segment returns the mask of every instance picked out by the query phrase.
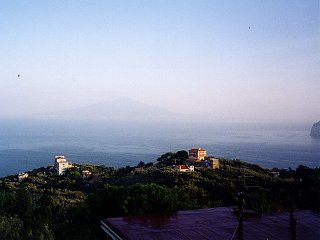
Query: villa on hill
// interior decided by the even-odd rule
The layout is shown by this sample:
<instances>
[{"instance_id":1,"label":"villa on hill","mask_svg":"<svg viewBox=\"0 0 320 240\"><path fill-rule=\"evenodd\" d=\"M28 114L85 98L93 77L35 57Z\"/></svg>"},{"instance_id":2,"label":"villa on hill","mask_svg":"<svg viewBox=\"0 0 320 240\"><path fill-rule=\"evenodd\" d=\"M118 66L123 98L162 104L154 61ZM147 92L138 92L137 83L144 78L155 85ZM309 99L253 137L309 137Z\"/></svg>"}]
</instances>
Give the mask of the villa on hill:
<instances>
[{"instance_id":1,"label":"villa on hill","mask_svg":"<svg viewBox=\"0 0 320 240\"><path fill-rule=\"evenodd\" d=\"M219 159L210 157L207 158L207 159L203 161L203 167L206 168L215 169L219 169L220 167Z\"/></svg>"},{"instance_id":2,"label":"villa on hill","mask_svg":"<svg viewBox=\"0 0 320 240\"><path fill-rule=\"evenodd\" d=\"M19 173L18 176L18 181L21 182L28 178L29 174L28 176L28 173L22 172L23 173Z\"/></svg>"},{"instance_id":3,"label":"villa on hill","mask_svg":"<svg viewBox=\"0 0 320 240\"><path fill-rule=\"evenodd\" d=\"M206 155L206 150L202 148L194 148L189 150L189 156L188 160L193 162L197 162L202 161L205 159Z\"/></svg>"},{"instance_id":4,"label":"villa on hill","mask_svg":"<svg viewBox=\"0 0 320 240\"><path fill-rule=\"evenodd\" d=\"M66 160L64 156L55 156L54 167L55 170L57 171L58 175L62 175L64 174L66 170L72 168L72 164Z\"/></svg>"},{"instance_id":5,"label":"villa on hill","mask_svg":"<svg viewBox=\"0 0 320 240\"><path fill-rule=\"evenodd\" d=\"M206 150L202 148L193 148L189 150L188 162L192 164L196 164L198 167L202 168L219 169L220 167L219 159L212 157L208 157L207 154ZM182 171L184 170L179 170Z\"/></svg>"},{"instance_id":6,"label":"villa on hill","mask_svg":"<svg viewBox=\"0 0 320 240\"><path fill-rule=\"evenodd\" d=\"M185 165L176 165L175 168L177 170L180 172L194 172L194 167L192 164L191 166Z\"/></svg>"}]
</instances>

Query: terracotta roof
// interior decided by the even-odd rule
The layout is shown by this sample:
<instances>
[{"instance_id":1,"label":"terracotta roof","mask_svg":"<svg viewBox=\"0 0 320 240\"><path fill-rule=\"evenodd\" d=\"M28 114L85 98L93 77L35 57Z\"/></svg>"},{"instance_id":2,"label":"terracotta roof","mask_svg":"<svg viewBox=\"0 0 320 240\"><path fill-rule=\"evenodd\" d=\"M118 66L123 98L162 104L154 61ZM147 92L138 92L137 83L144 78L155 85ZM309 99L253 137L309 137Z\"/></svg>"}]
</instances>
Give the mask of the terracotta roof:
<instances>
[{"instance_id":1,"label":"terracotta roof","mask_svg":"<svg viewBox=\"0 0 320 240\"><path fill-rule=\"evenodd\" d=\"M205 149L201 148L194 148L192 149L188 150L190 151L207 151Z\"/></svg>"},{"instance_id":2,"label":"terracotta roof","mask_svg":"<svg viewBox=\"0 0 320 240\"><path fill-rule=\"evenodd\" d=\"M178 169L189 169L187 165L176 165L175 168Z\"/></svg>"}]
</instances>

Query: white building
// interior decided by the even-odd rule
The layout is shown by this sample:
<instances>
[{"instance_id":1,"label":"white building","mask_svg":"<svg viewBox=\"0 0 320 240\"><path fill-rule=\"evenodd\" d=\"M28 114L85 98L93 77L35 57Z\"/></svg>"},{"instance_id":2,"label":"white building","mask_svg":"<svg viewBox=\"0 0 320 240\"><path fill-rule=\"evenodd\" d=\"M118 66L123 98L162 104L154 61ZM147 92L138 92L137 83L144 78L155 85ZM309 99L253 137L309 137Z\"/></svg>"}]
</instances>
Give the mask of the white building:
<instances>
[{"instance_id":1,"label":"white building","mask_svg":"<svg viewBox=\"0 0 320 240\"><path fill-rule=\"evenodd\" d=\"M185 165L177 165L176 164L175 169L181 172L192 172L194 171L194 167L192 164L191 166Z\"/></svg>"},{"instance_id":2,"label":"white building","mask_svg":"<svg viewBox=\"0 0 320 240\"><path fill-rule=\"evenodd\" d=\"M82 177L85 177L83 178L88 177L89 177L93 174L88 170L83 170L82 173Z\"/></svg>"},{"instance_id":3,"label":"white building","mask_svg":"<svg viewBox=\"0 0 320 240\"><path fill-rule=\"evenodd\" d=\"M58 173L60 175L64 174L65 170L71 168L72 166L72 164L67 161L64 156L55 156L54 169L55 167L55 169Z\"/></svg>"},{"instance_id":4,"label":"white building","mask_svg":"<svg viewBox=\"0 0 320 240\"><path fill-rule=\"evenodd\" d=\"M24 173L19 173L18 176L18 181L21 182L27 178L28 178L28 173L26 173L22 172Z\"/></svg>"}]
</instances>

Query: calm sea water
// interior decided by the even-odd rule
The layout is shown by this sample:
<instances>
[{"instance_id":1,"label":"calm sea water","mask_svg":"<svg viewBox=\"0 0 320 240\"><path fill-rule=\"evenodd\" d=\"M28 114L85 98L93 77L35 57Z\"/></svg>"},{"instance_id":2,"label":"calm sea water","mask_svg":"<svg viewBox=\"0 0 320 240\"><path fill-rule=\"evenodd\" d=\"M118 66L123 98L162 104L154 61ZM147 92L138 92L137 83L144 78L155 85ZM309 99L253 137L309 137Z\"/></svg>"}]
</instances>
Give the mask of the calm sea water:
<instances>
[{"instance_id":1,"label":"calm sea water","mask_svg":"<svg viewBox=\"0 0 320 240\"><path fill-rule=\"evenodd\" d=\"M116 167L131 165L135 165L140 161L150 162L156 160L160 154L170 151L186 150L195 147L207 148L208 155L233 159L237 158L251 163L255 163L268 168L276 167L289 168L294 168L301 164L311 167L320 167L320 139L314 139L309 136L311 124L290 126L286 125L269 125L257 124L253 125L237 124L200 124L182 123L178 124L166 123L141 124L115 123L108 123L93 121L32 120L0 120L0 176L15 174L19 172L53 164L54 155L65 155L67 159L73 162L101 164Z\"/></svg>"}]
</instances>

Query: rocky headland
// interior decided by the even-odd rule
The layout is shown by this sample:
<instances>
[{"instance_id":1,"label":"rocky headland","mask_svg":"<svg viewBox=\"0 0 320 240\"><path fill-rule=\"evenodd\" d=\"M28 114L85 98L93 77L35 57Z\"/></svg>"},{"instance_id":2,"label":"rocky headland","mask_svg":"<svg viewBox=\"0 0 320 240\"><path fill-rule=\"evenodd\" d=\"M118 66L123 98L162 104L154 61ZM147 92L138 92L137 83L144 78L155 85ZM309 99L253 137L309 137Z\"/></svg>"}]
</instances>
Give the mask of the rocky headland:
<instances>
[{"instance_id":1,"label":"rocky headland","mask_svg":"<svg viewBox=\"0 0 320 240\"><path fill-rule=\"evenodd\" d=\"M315 137L320 137L320 121L314 124L313 125L311 129L310 136Z\"/></svg>"}]
</instances>

